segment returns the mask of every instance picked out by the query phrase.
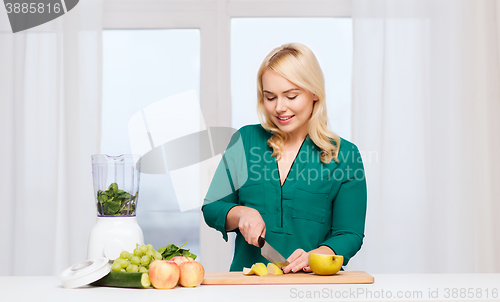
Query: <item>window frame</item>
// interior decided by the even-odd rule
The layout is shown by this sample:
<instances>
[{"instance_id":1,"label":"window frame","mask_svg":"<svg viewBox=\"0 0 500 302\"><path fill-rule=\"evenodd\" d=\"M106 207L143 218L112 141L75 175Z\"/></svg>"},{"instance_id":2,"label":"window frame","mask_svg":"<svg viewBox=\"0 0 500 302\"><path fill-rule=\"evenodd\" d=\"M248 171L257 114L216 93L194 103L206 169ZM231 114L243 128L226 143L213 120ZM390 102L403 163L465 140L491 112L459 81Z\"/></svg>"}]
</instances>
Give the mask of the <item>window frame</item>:
<instances>
[{"instance_id":1,"label":"window frame","mask_svg":"<svg viewBox=\"0 0 500 302\"><path fill-rule=\"evenodd\" d=\"M231 84L230 27L232 18L275 17L352 17L352 0L147 0L103 0L103 29L200 29L200 102L204 118L207 127L225 126L231 127ZM233 250L232 244L224 244L218 232L207 227L203 220L200 224L200 241L201 259L206 271L227 271L231 262ZM202 175L201 184L207 188L211 179L210 175Z\"/></svg>"}]
</instances>

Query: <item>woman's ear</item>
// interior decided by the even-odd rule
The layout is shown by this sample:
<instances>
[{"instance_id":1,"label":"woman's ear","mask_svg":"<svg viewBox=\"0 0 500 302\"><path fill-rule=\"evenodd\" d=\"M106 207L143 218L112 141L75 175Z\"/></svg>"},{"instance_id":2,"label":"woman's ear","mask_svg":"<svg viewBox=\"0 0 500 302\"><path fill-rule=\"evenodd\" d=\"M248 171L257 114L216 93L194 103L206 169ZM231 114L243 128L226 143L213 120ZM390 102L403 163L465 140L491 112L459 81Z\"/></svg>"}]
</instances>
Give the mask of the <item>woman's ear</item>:
<instances>
[{"instance_id":1,"label":"woman's ear","mask_svg":"<svg viewBox=\"0 0 500 302\"><path fill-rule=\"evenodd\" d=\"M319 99L319 97L317 95L313 94L313 101L318 101Z\"/></svg>"}]
</instances>

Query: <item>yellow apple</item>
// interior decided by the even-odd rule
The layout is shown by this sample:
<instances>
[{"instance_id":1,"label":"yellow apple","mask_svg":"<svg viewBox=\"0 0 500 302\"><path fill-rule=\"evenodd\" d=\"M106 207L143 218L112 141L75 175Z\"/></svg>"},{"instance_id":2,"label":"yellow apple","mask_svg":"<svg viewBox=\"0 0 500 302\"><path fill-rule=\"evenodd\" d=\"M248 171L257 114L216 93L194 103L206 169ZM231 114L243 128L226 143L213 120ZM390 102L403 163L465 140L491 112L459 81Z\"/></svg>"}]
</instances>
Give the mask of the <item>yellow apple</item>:
<instances>
[{"instance_id":1,"label":"yellow apple","mask_svg":"<svg viewBox=\"0 0 500 302\"><path fill-rule=\"evenodd\" d=\"M268 263L267 266L267 270L269 275L283 275L283 271L277 265L273 263Z\"/></svg>"},{"instance_id":2,"label":"yellow apple","mask_svg":"<svg viewBox=\"0 0 500 302\"><path fill-rule=\"evenodd\" d=\"M343 262L343 256L337 255L318 254L310 253L309 256L309 265L311 269L315 274L322 275L331 275L335 274L339 272L342 266Z\"/></svg>"},{"instance_id":3,"label":"yellow apple","mask_svg":"<svg viewBox=\"0 0 500 302\"><path fill-rule=\"evenodd\" d=\"M259 262L254 264L251 269L255 272L256 275L260 276L264 276L268 275L268 273L266 265L263 263Z\"/></svg>"}]
</instances>

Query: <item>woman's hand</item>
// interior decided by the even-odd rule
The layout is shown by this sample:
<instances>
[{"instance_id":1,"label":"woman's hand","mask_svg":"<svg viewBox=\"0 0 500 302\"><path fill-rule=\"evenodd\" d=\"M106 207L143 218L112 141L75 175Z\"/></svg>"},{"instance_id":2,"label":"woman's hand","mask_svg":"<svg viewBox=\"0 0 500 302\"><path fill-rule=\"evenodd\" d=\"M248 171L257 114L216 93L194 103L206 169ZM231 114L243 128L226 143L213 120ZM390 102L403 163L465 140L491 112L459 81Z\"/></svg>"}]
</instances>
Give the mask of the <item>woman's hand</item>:
<instances>
[{"instance_id":1,"label":"woman's hand","mask_svg":"<svg viewBox=\"0 0 500 302\"><path fill-rule=\"evenodd\" d=\"M296 272L302 270L306 272L311 272L308 262L309 253L304 251L303 249L296 249L290 256L287 260L290 264L284 268L283 267L283 271L285 274L291 272L295 273Z\"/></svg>"},{"instance_id":2,"label":"woman's hand","mask_svg":"<svg viewBox=\"0 0 500 302\"><path fill-rule=\"evenodd\" d=\"M335 255L335 253L332 249L327 246L320 246L319 248L306 252L302 249L298 249L293 252L287 260L290 264L284 268L283 267L283 272L286 273L293 272L293 273L297 272L301 270L305 272L310 272L312 271L309 266L308 259L310 253L325 254L330 255Z\"/></svg>"},{"instance_id":3,"label":"woman's hand","mask_svg":"<svg viewBox=\"0 0 500 302\"><path fill-rule=\"evenodd\" d=\"M248 243L252 245L258 246L258 240L259 236L265 237L266 228L263 220L259 212L253 208L242 206L233 207L228 213L226 220L226 230L234 230L236 227L239 228L240 232Z\"/></svg>"}]
</instances>

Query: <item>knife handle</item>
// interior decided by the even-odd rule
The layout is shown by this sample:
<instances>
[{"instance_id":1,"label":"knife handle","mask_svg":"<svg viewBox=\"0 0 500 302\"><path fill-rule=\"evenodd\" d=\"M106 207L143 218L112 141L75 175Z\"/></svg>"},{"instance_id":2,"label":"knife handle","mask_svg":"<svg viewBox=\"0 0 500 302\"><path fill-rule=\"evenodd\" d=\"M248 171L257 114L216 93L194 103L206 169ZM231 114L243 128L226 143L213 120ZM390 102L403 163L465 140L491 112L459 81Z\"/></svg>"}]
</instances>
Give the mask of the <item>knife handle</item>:
<instances>
[{"instance_id":1,"label":"knife handle","mask_svg":"<svg viewBox=\"0 0 500 302\"><path fill-rule=\"evenodd\" d=\"M258 241L259 247L261 248L263 247L265 243L265 239L263 237L259 236Z\"/></svg>"}]
</instances>

